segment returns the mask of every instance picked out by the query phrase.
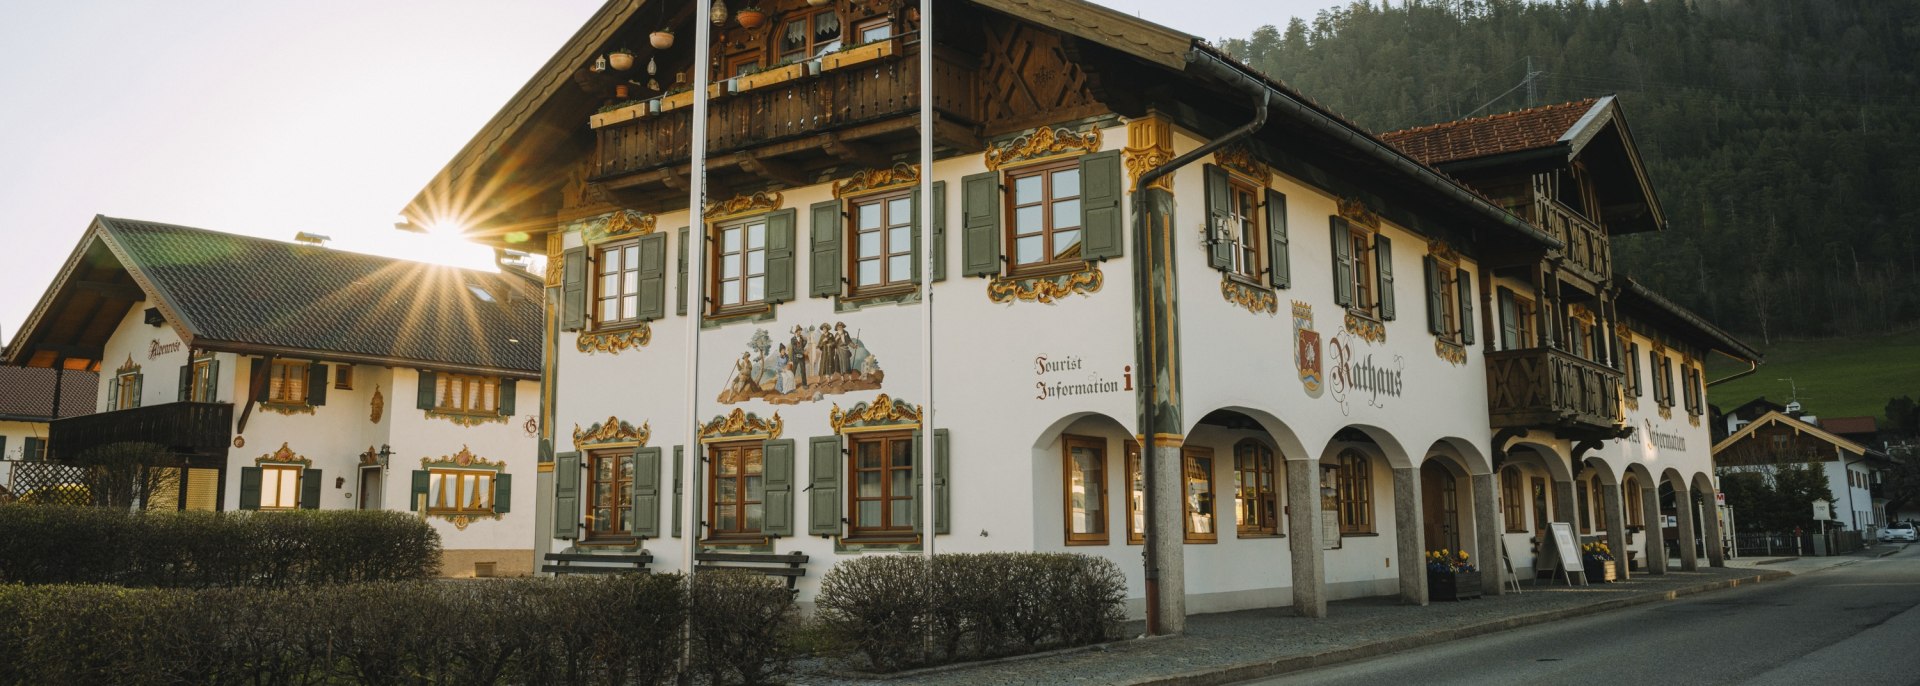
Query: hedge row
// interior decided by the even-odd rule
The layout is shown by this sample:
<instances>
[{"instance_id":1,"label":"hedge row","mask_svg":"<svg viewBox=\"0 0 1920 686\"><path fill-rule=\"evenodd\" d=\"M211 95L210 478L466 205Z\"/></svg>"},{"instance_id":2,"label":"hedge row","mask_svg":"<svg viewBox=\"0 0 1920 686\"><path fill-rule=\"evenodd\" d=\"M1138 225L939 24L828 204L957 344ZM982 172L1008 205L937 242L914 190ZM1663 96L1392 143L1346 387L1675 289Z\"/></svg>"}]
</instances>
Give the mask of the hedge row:
<instances>
[{"instance_id":1,"label":"hedge row","mask_svg":"<svg viewBox=\"0 0 1920 686\"><path fill-rule=\"evenodd\" d=\"M346 510L306 510L279 512L173 512L14 504L0 507L0 583L96 583L140 587L282 587L311 584L420 580L439 575L440 541L437 533L421 519L398 512Z\"/></svg>"},{"instance_id":2,"label":"hedge row","mask_svg":"<svg viewBox=\"0 0 1920 686\"><path fill-rule=\"evenodd\" d=\"M129 589L101 586L0 586L0 685L203 684L213 686L271 684L474 685L509 684L663 684L677 675L687 610L687 587L682 576L670 574L588 578L415 582L317 586L300 589ZM792 600L783 584L768 577L702 573L696 594L730 599L704 607L694 624L695 650L691 670L715 683L764 683L786 664L772 629L791 625Z\"/></svg>"},{"instance_id":3,"label":"hedge row","mask_svg":"<svg viewBox=\"0 0 1920 686\"><path fill-rule=\"evenodd\" d=\"M816 602L818 622L832 642L848 647L864 657L869 667L883 672L933 664L1034 652L1054 648L1097 643L1117 638L1124 618L1125 580L1117 565L1106 558L1060 553L935 554L930 578L924 558L917 556L871 556L844 561L825 574ZM933 638L931 653L923 648L930 631Z\"/></svg>"}]
</instances>

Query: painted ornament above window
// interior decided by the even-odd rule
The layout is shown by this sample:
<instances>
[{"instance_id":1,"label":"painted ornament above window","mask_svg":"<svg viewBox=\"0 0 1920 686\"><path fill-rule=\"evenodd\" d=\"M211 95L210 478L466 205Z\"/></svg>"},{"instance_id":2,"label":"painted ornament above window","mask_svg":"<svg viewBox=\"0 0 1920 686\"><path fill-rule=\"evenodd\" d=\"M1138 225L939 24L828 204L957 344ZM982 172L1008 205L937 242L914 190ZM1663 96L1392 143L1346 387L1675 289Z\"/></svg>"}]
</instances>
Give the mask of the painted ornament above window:
<instances>
[{"instance_id":1,"label":"painted ornament above window","mask_svg":"<svg viewBox=\"0 0 1920 686\"><path fill-rule=\"evenodd\" d=\"M1001 145L989 147L983 155L987 169L996 171L1013 164L1064 155L1090 153L1100 151L1102 132L1097 128L1078 133L1066 128L1041 127L1031 132L1013 139Z\"/></svg>"},{"instance_id":2,"label":"painted ornament above window","mask_svg":"<svg viewBox=\"0 0 1920 686\"><path fill-rule=\"evenodd\" d=\"M269 454L262 455L255 459L256 464L270 463L277 464L297 464L310 467L313 463L311 459L297 454L291 450L288 443L284 442L279 449Z\"/></svg>"},{"instance_id":3,"label":"painted ornament above window","mask_svg":"<svg viewBox=\"0 0 1920 686\"><path fill-rule=\"evenodd\" d=\"M583 332L576 336L576 351L586 354L605 353L615 355L630 349L639 349L649 344L651 340L651 326L644 321L636 326L616 331L600 333Z\"/></svg>"},{"instance_id":4,"label":"painted ornament above window","mask_svg":"<svg viewBox=\"0 0 1920 686\"><path fill-rule=\"evenodd\" d=\"M877 358L860 337L858 330L849 330L843 322L823 323L817 326L794 326L788 338L776 341L766 329L756 329L749 342L748 349L734 363L726 385L716 401L732 405L757 398L778 405L821 400L824 396L881 388L886 375Z\"/></svg>"},{"instance_id":5,"label":"painted ornament above window","mask_svg":"<svg viewBox=\"0 0 1920 686\"><path fill-rule=\"evenodd\" d=\"M840 198L913 185L920 181L920 169L918 165L899 163L888 169L868 169L857 172L848 178L834 181L832 187L834 198Z\"/></svg>"},{"instance_id":6,"label":"painted ornament above window","mask_svg":"<svg viewBox=\"0 0 1920 686\"><path fill-rule=\"evenodd\" d=\"M765 213L782 209L785 200L780 192L763 192L741 195L727 200L708 204L703 213L703 217L709 221L731 217Z\"/></svg>"},{"instance_id":7,"label":"painted ornament above window","mask_svg":"<svg viewBox=\"0 0 1920 686\"><path fill-rule=\"evenodd\" d=\"M1089 263L1079 270L1061 275L1024 277L993 276L987 284L987 295L993 303L1011 303L1017 301L1051 304L1070 295L1086 295L1099 292L1103 286L1104 278L1098 263Z\"/></svg>"},{"instance_id":8,"label":"painted ornament above window","mask_svg":"<svg viewBox=\"0 0 1920 686\"><path fill-rule=\"evenodd\" d=\"M650 425L644 421L638 428L613 416L609 416L605 421L594 424L583 431L576 423L573 430L572 438L574 447L578 450L610 444L633 444L644 448L650 440Z\"/></svg>"},{"instance_id":9,"label":"painted ornament above window","mask_svg":"<svg viewBox=\"0 0 1920 686\"><path fill-rule=\"evenodd\" d=\"M837 434L867 430L909 428L918 428L921 424L922 408L891 397L883 392L873 402L862 402L855 405L848 411L844 412L835 404L829 415L831 425Z\"/></svg>"},{"instance_id":10,"label":"painted ornament above window","mask_svg":"<svg viewBox=\"0 0 1920 686\"><path fill-rule=\"evenodd\" d=\"M702 426L699 431L699 436L702 441L722 439L756 438L770 440L779 438L783 434L784 423L777 411L770 419L763 419L756 414L735 408L730 414L716 417Z\"/></svg>"}]
</instances>

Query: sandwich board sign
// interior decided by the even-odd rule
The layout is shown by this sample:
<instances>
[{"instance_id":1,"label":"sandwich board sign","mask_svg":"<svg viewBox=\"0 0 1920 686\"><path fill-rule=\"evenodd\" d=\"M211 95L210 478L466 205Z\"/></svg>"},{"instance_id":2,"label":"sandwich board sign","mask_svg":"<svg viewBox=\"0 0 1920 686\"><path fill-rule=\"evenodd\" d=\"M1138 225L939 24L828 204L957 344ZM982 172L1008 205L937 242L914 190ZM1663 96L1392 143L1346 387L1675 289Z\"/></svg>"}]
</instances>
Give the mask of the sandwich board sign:
<instances>
[{"instance_id":1,"label":"sandwich board sign","mask_svg":"<svg viewBox=\"0 0 1920 686\"><path fill-rule=\"evenodd\" d=\"M1585 584L1584 569L1580 562L1580 554L1578 548L1578 540L1574 535L1571 522L1551 522L1549 526L1553 547L1556 552L1558 572L1567 582L1569 586L1575 585L1574 580L1577 576Z\"/></svg>"}]
</instances>

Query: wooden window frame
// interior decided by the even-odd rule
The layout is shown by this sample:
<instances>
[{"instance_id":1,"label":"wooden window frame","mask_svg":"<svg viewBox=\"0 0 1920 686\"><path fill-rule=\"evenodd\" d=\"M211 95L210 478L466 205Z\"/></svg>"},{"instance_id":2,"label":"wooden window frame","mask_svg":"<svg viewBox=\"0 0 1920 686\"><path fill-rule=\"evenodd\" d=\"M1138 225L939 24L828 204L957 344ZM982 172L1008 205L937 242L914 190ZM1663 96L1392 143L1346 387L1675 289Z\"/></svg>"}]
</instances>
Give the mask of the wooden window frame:
<instances>
[{"instance_id":1,"label":"wooden window frame","mask_svg":"<svg viewBox=\"0 0 1920 686\"><path fill-rule=\"evenodd\" d=\"M632 448L614 448L588 451L582 458L588 477L582 480L585 491L581 499L585 505L582 518L586 524L582 532L584 543L627 543L634 540L631 524L632 498L632 483L637 467L636 449ZM611 504L604 504L598 494L598 486L604 481L609 481ZM595 513L604 505L609 511L613 526L604 526ZM599 467L604 462L611 464L611 479L602 479ZM623 465L625 469L624 479L622 473Z\"/></svg>"},{"instance_id":2,"label":"wooden window frame","mask_svg":"<svg viewBox=\"0 0 1920 686\"><path fill-rule=\"evenodd\" d=\"M1217 543L1220 526L1220 515L1217 496L1214 454L1211 448L1199 446L1182 446L1181 451L1181 498L1183 505L1184 543ZM1196 460L1206 460L1206 489L1201 494L1205 506L1209 511L1203 515L1210 518L1210 532L1196 532L1195 528L1197 512L1191 494L1192 477Z\"/></svg>"},{"instance_id":3,"label":"wooden window frame","mask_svg":"<svg viewBox=\"0 0 1920 686\"><path fill-rule=\"evenodd\" d=\"M269 379L265 403L286 406L307 406L310 391L307 387L311 364L305 361L274 359L268 367ZM295 383L300 391L297 397L286 395L280 391L294 386Z\"/></svg>"},{"instance_id":4,"label":"wooden window frame","mask_svg":"<svg viewBox=\"0 0 1920 686\"><path fill-rule=\"evenodd\" d=\"M1064 435L1062 443L1063 480L1062 484L1065 540L1067 545L1105 545L1109 543L1109 520L1107 479L1106 440L1102 438L1074 435ZM1097 499L1087 499L1091 503L1097 503L1096 531L1078 532L1074 531L1074 478L1077 471L1073 452L1076 447L1092 450L1097 464L1096 477L1099 488Z\"/></svg>"},{"instance_id":5,"label":"wooden window frame","mask_svg":"<svg viewBox=\"0 0 1920 686\"><path fill-rule=\"evenodd\" d=\"M1071 157L1055 162L1028 165L1003 172L1002 181L1007 189L1003 196L1004 226L1002 230L1006 248L1006 271L1009 276L1041 276L1070 272L1083 268L1087 261L1084 257L1086 227L1079 224L1064 229L1054 226L1053 205L1071 200L1084 203L1085 179L1079 178L1080 194L1056 198L1053 194L1053 180L1056 173L1071 170L1079 174L1079 157ZM1019 237L1033 235L1019 233L1018 208L1037 206L1041 208L1042 227L1038 233L1041 237L1043 259L1034 263L1022 265L1019 261ZM1041 199L1034 203L1018 204L1017 180L1035 176L1041 178ZM1079 254L1058 258L1054 245L1055 234L1064 231L1079 232Z\"/></svg>"},{"instance_id":6,"label":"wooden window frame","mask_svg":"<svg viewBox=\"0 0 1920 686\"><path fill-rule=\"evenodd\" d=\"M1628 474L1622 481L1623 520L1628 528L1640 527L1644 528L1645 524L1642 510L1644 505L1637 477Z\"/></svg>"},{"instance_id":7,"label":"wooden window frame","mask_svg":"<svg viewBox=\"0 0 1920 686\"><path fill-rule=\"evenodd\" d=\"M704 446L707 453L705 522L707 527L706 540L724 541L729 540L764 540L766 519L765 474L765 442L758 440L712 443ZM720 525L721 502L719 487L724 478L735 483L735 499L725 505L732 508L735 525L733 529L722 529ZM762 514L758 528L748 528L747 508L752 505L760 505ZM737 455L740 461L734 476L722 476L723 465L731 455ZM751 499L749 479L756 475L760 477L761 490L759 500ZM747 469L746 457L753 451L759 451L759 472L752 472Z\"/></svg>"},{"instance_id":8,"label":"wooden window frame","mask_svg":"<svg viewBox=\"0 0 1920 686\"><path fill-rule=\"evenodd\" d=\"M844 540L852 542L913 542L918 540L918 533L913 526L911 513L905 523L893 523L891 514L895 501L911 500L918 494L895 495L892 491L893 472L905 470L908 475L909 491L913 482L913 466L898 467L891 464L895 443L908 443L910 452L914 437L912 431L858 432L847 437L847 535ZM864 469L859 466L859 451L861 444L880 443L880 468ZM859 480L860 472L878 472L881 495L874 497L860 497ZM863 525L860 516L859 504L864 501L879 501L881 522L878 526Z\"/></svg>"},{"instance_id":9,"label":"wooden window frame","mask_svg":"<svg viewBox=\"0 0 1920 686\"><path fill-rule=\"evenodd\" d=\"M776 64L783 62L801 62L812 59L826 45L815 41L818 17L822 15L833 15L840 24L838 41L843 47L849 45L848 38L849 34L846 20L838 15L831 6L810 9L800 9L786 12L775 25L768 42L770 51ZM782 36L788 25L796 21L806 21L806 48L797 51L783 50Z\"/></svg>"},{"instance_id":10,"label":"wooden window frame","mask_svg":"<svg viewBox=\"0 0 1920 686\"><path fill-rule=\"evenodd\" d=\"M1641 373L1640 348L1637 342L1629 340L1626 344L1626 350L1623 357L1626 369L1622 370L1625 372L1629 396L1636 399L1644 396L1644 384Z\"/></svg>"},{"instance_id":11,"label":"wooden window frame","mask_svg":"<svg viewBox=\"0 0 1920 686\"><path fill-rule=\"evenodd\" d=\"M1377 534L1376 521L1373 510L1371 461L1369 457L1357 449L1348 448L1342 451L1336 457L1338 469L1336 484L1336 498L1339 509L1339 528L1342 536ZM1363 515L1366 521L1357 521Z\"/></svg>"},{"instance_id":12,"label":"wooden window frame","mask_svg":"<svg viewBox=\"0 0 1920 686\"><path fill-rule=\"evenodd\" d=\"M894 36L895 27L889 17L885 15L876 16L855 23L852 35L855 41L848 43L848 34L843 30L841 39L844 45L862 45L890 39ZM865 36L866 32L879 27L884 27L888 29L888 36L868 40Z\"/></svg>"},{"instance_id":13,"label":"wooden window frame","mask_svg":"<svg viewBox=\"0 0 1920 686\"><path fill-rule=\"evenodd\" d=\"M1513 297L1518 320L1515 327L1518 349L1529 349L1541 347L1536 325L1538 314L1535 301L1514 291Z\"/></svg>"},{"instance_id":14,"label":"wooden window frame","mask_svg":"<svg viewBox=\"0 0 1920 686\"><path fill-rule=\"evenodd\" d=\"M506 382L500 377L452 373L435 373L435 413L471 416L499 416L501 388ZM468 398L467 387L473 384L481 384L479 398L482 402L491 397L490 407L476 407L454 404L453 399L457 397L463 399ZM486 391L486 386L492 383L492 391L489 397Z\"/></svg>"},{"instance_id":15,"label":"wooden window frame","mask_svg":"<svg viewBox=\"0 0 1920 686\"><path fill-rule=\"evenodd\" d=\"M1247 437L1234 445L1236 535L1241 538L1283 537L1280 526L1282 515L1279 495L1281 488L1278 452L1263 442ZM1267 492L1261 494L1256 490L1250 497L1246 490L1249 477L1258 485L1259 478L1265 475ZM1252 512L1257 515L1263 511L1258 506L1263 502L1270 507L1263 512L1268 513L1263 523L1249 524L1247 513ZM1247 461L1249 457L1259 458L1263 455L1265 459L1264 470L1256 459L1250 469Z\"/></svg>"},{"instance_id":16,"label":"wooden window frame","mask_svg":"<svg viewBox=\"0 0 1920 686\"><path fill-rule=\"evenodd\" d=\"M1373 252L1375 231L1355 222L1348 222L1348 239L1350 248L1349 263L1350 292L1351 296L1347 309L1349 313L1374 321L1384 321L1379 310L1378 280Z\"/></svg>"},{"instance_id":17,"label":"wooden window frame","mask_svg":"<svg viewBox=\"0 0 1920 686\"><path fill-rule=\"evenodd\" d=\"M1128 476L1126 506L1126 540L1129 545L1144 545L1145 514L1143 461L1139 442L1129 439L1124 442L1123 452Z\"/></svg>"},{"instance_id":18,"label":"wooden window frame","mask_svg":"<svg viewBox=\"0 0 1920 686\"><path fill-rule=\"evenodd\" d=\"M1532 533L1537 538L1544 537L1553 517L1552 510L1554 495L1552 487L1547 478L1535 476L1529 479L1528 499L1534 503L1534 512ZM1535 492L1535 487L1539 488L1540 498L1536 500L1533 496ZM1545 505L1546 512L1540 511L1540 505Z\"/></svg>"},{"instance_id":19,"label":"wooden window frame","mask_svg":"<svg viewBox=\"0 0 1920 686\"><path fill-rule=\"evenodd\" d=\"M595 331L621 329L636 326L642 321L639 316L639 238L607 242L594 246L591 271L592 293L589 319ZM605 310L608 301L614 301L616 312L624 316L606 319ZM609 276L614 276L618 287L614 293L609 295L606 282ZM630 313L625 302L630 300L633 304ZM633 258L630 263L625 259L629 253ZM607 271L609 265L617 265L612 271ZM632 289L626 287L631 281Z\"/></svg>"},{"instance_id":20,"label":"wooden window frame","mask_svg":"<svg viewBox=\"0 0 1920 686\"><path fill-rule=\"evenodd\" d=\"M1657 357L1655 364L1655 402L1661 409L1671 409L1673 405L1672 365L1670 356L1658 351L1651 353Z\"/></svg>"},{"instance_id":21,"label":"wooden window frame","mask_svg":"<svg viewBox=\"0 0 1920 686\"><path fill-rule=\"evenodd\" d=\"M1575 498L1577 512L1576 517L1579 529L1581 534L1592 534L1595 529L1591 507L1593 503L1591 479L1582 479L1577 482Z\"/></svg>"},{"instance_id":22,"label":"wooden window frame","mask_svg":"<svg viewBox=\"0 0 1920 686\"><path fill-rule=\"evenodd\" d=\"M334 389L339 390L353 390L353 381L355 366L351 364L335 364L332 370L334 381Z\"/></svg>"},{"instance_id":23,"label":"wooden window frame","mask_svg":"<svg viewBox=\"0 0 1920 686\"><path fill-rule=\"evenodd\" d=\"M259 510L289 510L300 509L302 505L300 501L304 491L305 467L298 465L260 464L261 484ZM292 503L280 503L280 490L268 488L268 484L279 485L289 471L293 474ZM274 504L268 505L270 498Z\"/></svg>"},{"instance_id":24,"label":"wooden window frame","mask_svg":"<svg viewBox=\"0 0 1920 686\"><path fill-rule=\"evenodd\" d=\"M1267 254L1270 241L1262 215L1264 187L1235 173L1225 173L1228 187L1228 205L1226 212L1227 219L1237 225L1228 228L1233 257L1227 271L1230 277L1250 285L1264 288L1271 285L1271 272L1265 268L1271 257Z\"/></svg>"},{"instance_id":25,"label":"wooden window frame","mask_svg":"<svg viewBox=\"0 0 1920 686\"><path fill-rule=\"evenodd\" d=\"M916 267L911 229L919 219L915 211L904 224L894 224L888 219L892 201L903 199L911 200L914 192L910 189L857 197L848 201L846 217L846 243L845 276L850 298L873 297L910 292L915 289L914 271ZM865 256L860 249L860 235L865 232L859 224L860 209L866 206L878 206L880 225L876 231L880 239L880 253L875 257ZM862 286L859 276L860 262L874 258L880 262L880 283ZM908 228L908 245L896 251L889 237L896 228ZM903 255L908 257L907 274L895 279L891 267L892 258Z\"/></svg>"},{"instance_id":26,"label":"wooden window frame","mask_svg":"<svg viewBox=\"0 0 1920 686\"><path fill-rule=\"evenodd\" d=\"M724 81L765 70L764 58L761 53L753 51L732 54L724 59L725 70L716 81ZM750 72L745 72L741 70L749 66L754 69Z\"/></svg>"},{"instance_id":27,"label":"wooden window frame","mask_svg":"<svg viewBox=\"0 0 1920 686\"><path fill-rule=\"evenodd\" d=\"M1464 345L1464 329L1468 322L1461 321L1461 310L1458 295L1460 266L1457 261L1438 255L1433 255L1435 268L1438 273L1441 304L1441 333L1436 336L1444 341L1458 345Z\"/></svg>"},{"instance_id":28,"label":"wooden window frame","mask_svg":"<svg viewBox=\"0 0 1920 686\"><path fill-rule=\"evenodd\" d=\"M770 214L759 214L709 224L708 241L707 295L709 302L708 311L711 316L721 317L767 311L771 306L766 297L768 283L767 262L769 222ZM725 305L721 290L725 281L721 267L725 260L737 254L742 272L737 281L741 302ZM754 250L750 246L751 227L759 225L762 231L762 245L757 251L762 255L760 271L756 274L762 281L761 296L756 299L748 299L749 284L756 275L749 267ZM728 229L741 229L741 250L736 253L725 252L724 238Z\"/></svg>"},{"instance_id":29,"label":"wooden window frame","mask_svg":"<svg viewBox=\"0 0 1920 686\"><path fill-rule=\"evenodd\" d=\"M1501 470L1501 500L1503 516L1503 528L1506 533L1527 533L1526 522L1526 507L1524 481L1519 468L1508 465Z\"/></svg>"},{"instance_id":30,"label":"wooden window frame","mask_svg":"<svg viewBox=\"0 0 1920 686\"><path fill-rule=\"evenodd\" d=\"M188 398L189 402L217 403L218 391L218 382L215 356L210 354L191 359L190 383Z\"/></svg>"},{"instance_id":31,"label":"wooden window frame","mask_svg":"<svg viewBox=\"0 0 1920 686\"><path fill-rule=\"evenodd\" d=\"M115 406L109 410L120 410L133 409L139 407L139 390L141 386L141 371L130 371L118 374L115 378Z\"/></svg>"},{"instance_id":32,"label":"wooden window frame","mask_svg":"<svg viewBox=\"0 0 1920 686\"><path fill-rule=\"evenodd\" d=\"M451 468L429 468L429 492L438 494L438 498L430 498L426 511L428 515L490 515L495 513L495 496L499 472L495 470ZM475 499L483 498L484 506L462 506L482 504L458 502L470 490L467 485L469 479L476 481L484 479L484 488L475 488ZM453 491L455 500L450 507L447 502L449 491L445 486L449 479L456 485Z\"/></svg>"}]
</instances>

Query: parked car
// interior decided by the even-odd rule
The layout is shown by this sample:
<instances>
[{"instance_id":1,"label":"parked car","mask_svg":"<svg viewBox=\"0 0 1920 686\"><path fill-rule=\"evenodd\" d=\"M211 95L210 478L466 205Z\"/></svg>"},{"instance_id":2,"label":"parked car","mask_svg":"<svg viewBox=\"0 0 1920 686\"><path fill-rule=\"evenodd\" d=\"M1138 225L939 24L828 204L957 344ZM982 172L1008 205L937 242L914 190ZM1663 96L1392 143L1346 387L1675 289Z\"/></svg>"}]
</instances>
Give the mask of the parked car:
<instances>
[{"instance_id":1,"label":"parked car","mask_svg":"<svg viewBox=\"0 0 1920 686\"><path fill-rule=\"evenodd\" d=\"M1879 540L1883 542L1901 541L1912 542L1920 539L1917 535L1915 526L1911 523L1893 523L1880 531Z\"/></svg>"}]
</instances>

